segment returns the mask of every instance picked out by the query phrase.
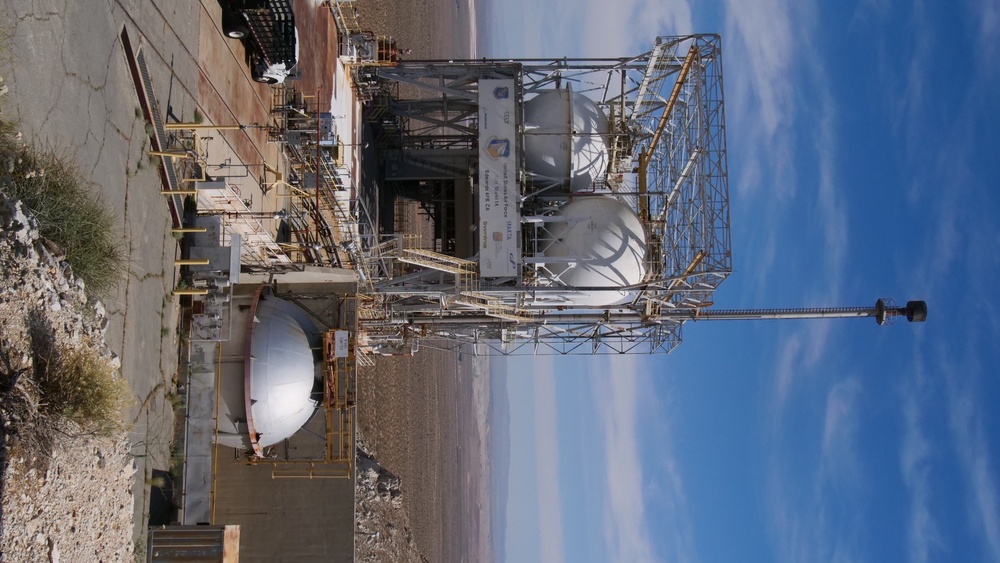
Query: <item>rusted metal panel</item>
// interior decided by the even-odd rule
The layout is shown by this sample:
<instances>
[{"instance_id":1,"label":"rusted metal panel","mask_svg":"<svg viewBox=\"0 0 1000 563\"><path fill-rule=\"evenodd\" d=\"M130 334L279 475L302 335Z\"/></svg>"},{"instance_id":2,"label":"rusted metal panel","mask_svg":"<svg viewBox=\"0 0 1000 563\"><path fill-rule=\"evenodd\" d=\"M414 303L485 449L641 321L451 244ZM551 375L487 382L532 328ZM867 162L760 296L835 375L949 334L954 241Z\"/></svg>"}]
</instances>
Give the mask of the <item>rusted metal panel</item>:
<instances>
[{"instance_id":1,"label":"rusted metal panel","mask_svg":"<svg viewBox=\"0 0 1000 563\"><path fill-rule=\"evenodd\" d=\"M217 526L195 525L192 526L173 526L151 527L148 532L147 563L203 562L208 563L239 563L239 547L240 525Z\"/></svg>"}]
</instances>

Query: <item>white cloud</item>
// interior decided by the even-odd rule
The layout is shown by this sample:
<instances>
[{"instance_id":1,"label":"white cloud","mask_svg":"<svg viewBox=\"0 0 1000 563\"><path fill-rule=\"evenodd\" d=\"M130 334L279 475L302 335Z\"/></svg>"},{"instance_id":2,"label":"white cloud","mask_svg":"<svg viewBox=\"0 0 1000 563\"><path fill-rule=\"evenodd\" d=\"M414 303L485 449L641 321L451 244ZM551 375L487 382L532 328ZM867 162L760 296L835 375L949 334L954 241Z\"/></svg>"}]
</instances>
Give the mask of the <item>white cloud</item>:
<instances>
[{"instance_id":1,"label":"white cloud","mask_svg":"<svg viewBox=\"0 0 1000 563\"><path fill-rule=\"evenodd\" d=\"M979 537L988 559L1000 560L1000 496L979 387L984 371L977 361L986 349L992 353L998 325L985 322L954 336L967 347L957 351L938 341L934 347L917 338L912 369L918 376L911 395L905 395L903 414L906 428L901 459L904 481L910 494L911 505L909 549L913 562L934 559L933 554L946 546L930 509L933 469L928 451L934 451L921 430L920 422L929 400L920 395L922 385L928 385L923 365L934 365L936 382L942 379L950 443L954 448L957 464L964 479L964 502L971 532ZM923 251L917 255L935 257L920 265L916 272L904 272L916 283L922 295L942 296L950 292L956 275L973 280L993 278L993 266L979 261L980 253L996 248L996 229L962 229L967 224L988 225L988 219L979 220L980 210L963 204L971 197L967 189L979 182L966 161L972 151L966 143L949 146L928 175L932 178L946 177L963 189L945 190L929 189L933 183L917 179L924 191L913 192L936 212ZM964 307L980 310L985 306L977 296L985 295L986 289L967 290L953 306L959 311ZM980 281L971 281L969 287L975 287Z\"/></svg>"},{"instance_id":2,"label":"white cloud","mask_svg":"<svg viewBox=\"0 0 1000 563\"><path fill-rule=\"evenodd\" d=\"M652 47L654 38L660 35L679 35L691 33L693 29L691 10L688 0L622 0L615 2L604 0L585 0L581 2L575 2L568 16L572 23L571 31L576 34L574 41L579 47L580 54L587 56L614 57L639 54Z\"/></svg>"},{"instance_id":3,"label":"white cloud","mask_svg":"<svg viewBox=\"0 0 1000 563\"><path fill-rule=\"evenodd\" d=\"M979 67L982 72L995 80L1000 74L998 67L1000 63L1000 6L993 0L980 0L972 9L971 16L974 22L978 23L977 52L980 56Z\"/></svg>"},{"instance_id":4,"label":"white cloud","mask_svg":"<svg viewBox=\"0 0 1000 563\"><path fill-rule=\"evenodd\" d=\"M527 57L616 57L639 54L649 49L657 35L691 34L693 28L691 10L688 0L621 0L617 2L602 0L585 0L570 2L533 2L529 0L514 0L493 8L493 28L488 32L497 50L496 56Z\"/></svg>"},{"instance_id":5,"label":"white cloud","mask_svg":"<svg viewBox=\"0 0 1000 563\"><path fill-rule=\"evenodd\" d=\"M766 136L772 136L781 124L787 121L787 103L791 98L791 87L788 77L796 50L793 36L791 6L783 0L762 0L755 2L736 0L726 0L726 28L728 33L734 35L733 44L738 45L740 61L746 65L746 72L739 75L752 83L752 90L761 110L760 117Z\"/></svg>"},{"instance_id":6,"label":"white cloud","mask_svg":"<svg viewBox=\"0 0 1000 563\"><path fill-rule=\"evenodd\" d=\"M827 79L817 64L813 67L819 87L818 105L820 112L818 118L819 124L815 147L818 164L818 213L820 217L825 239L824 258L826 269L824 278L828 285L823 290L823 295L833 300L839 299L841 287L842 275L849 245L847 211L835 173L836 165L834 150L836 143L836 134L834 127L836 112Z\"/></svg>"},{"instance_id":7,"label":"white cloud","mask_svg":"<svg viewBox=\"0 0 1000 563\"><path fill-rule=\"evenodd\" d=\"M986 419L987 408L982 398L980 386L985 374L979 360L994 357L999 325L989 319L968 326L962 323L946 324L944 330L952 332L946 340L940 328L925 335L935 343L929 346L919 330L911 370L919 376L909 395L904 394L903 416L906 428L900 462L911 503L909 549L913 561L931 560L947 547L930 508L936 486L946 471L934 471L954 461L962 478L960 483L947 483L963 493L937 502L961 502L966 510L969 533L978 539L985 559L1000 560L1000 496ZM926 123L920 133L934 132L933 161L922 160L920 152L906 154L909 165L929 164L916 173L910 188L910 202L929 215L926 239L914 255L932 258L909 264L899 275L912 282L921 296L955 299L943 304L938 323L950 314L956 317L996 307L983 296L993 289L990 283L996 276L996 263L980 258L996 250L998 237L989 206L967 205L993 188L974 159L979 155L973 139L967 137L982 117L976 106L961 107L957 119ZM941 440L954 447L955 459L932 459L929 453L939 451L923 432L923 419L942 409L947 423L947 435ZM963 290L955 297L954 288L957 279L963 280ZM933 379L923 375L925 365L934 366ZM925 399L921 385L931 385L935 383Z\"/></svg>"},{"instance_id":8,"label":"white cloud","mask_svg":"<svg viewBox=\"0 0 1000 563\"><path fill-rule=\"evenodd\" d=\"M891 7L891 0L859 0L856 5L849 24L849 29L854 31L860 28L870 27L884 21L888 14Z\"/></svg>"},{"instance_id":9,"label":"white cloud","mask_svg":"<svg viewBox=\"0 0 1000 563\"><path fill-rule=\"evenodd\" d=\"M857 442L859 430L859 403L863 393L860 383L856 378L848 378L831 387L827 392L820 435L818 456L811 459L800 450L789 450L780 436L772 435L768 456L769 469L766 484L767 508L778 561L856 561L860 552L861 518L864 484ZM797 428L795 433L801 439L803 428ZM780 434L783 419L775 430Z\"/></svg>"},{"instance_id":10,"label":"white cloud","mask_svg":"<svg viewBox=\"0 0 1000 563\"><path fill-rule=\"evenodd\" d=\"M909 492L910 504L907 527L909 561L916 563L924 563L931 560L932 551L937 553L944 545L938 525L931 510L932 490L930 484L930 446L923 430L922 418L923 388L926 384L926 377L921 363L915 366L913 380L903 393L904 434L900 450L900 467L904 484Z\"/></svg>"},{"instance_id":11,"label":"white cloud","mask_svg":"<svg viewBox=\"0 0 1000 563\"><path fill-rule=\"evenodd\" d=\"M845 267L850 243L848 231L848 211L837 180L835 147L837 142L834 124L837 116L827 80L820 64L814 64L810 66L813 83L817 85L816 114L803 113L803 118L810 118L817 124L813 146L816 163L817 187L814 207L816 218L815 224L821 229L823 240L823 254L813 263L820 267L813 271L815 282L822 284L811 291L823 305L840 301ZM787 395L793 374L812 370L821 364L826 356L833 336L832 331L834 324L828 321L813 321L800 331L802 343L796 349L802 348L801 353L782 362L786 373L778 372L782 382L778 387L784 392L778 397L782 404Z\"/></svg>"},{"instance_id":12,"label":"white cloud","mask_svg":"<svg viewBox=\"0 0 1000 563\"><path fill-rule=\"evenodd\" d=\"M565 561L563 519L560 498L560 465L557 428L556 386L551 356L538 356L533 366L535 437L535 450L538 512L539 525L540 561L553 562Z\"/></svg>"},{"instance_id":13,"label":"white cloud","mask_svg":"<svg viewBox=\"0 0 1000 563\"><path fill-rule=\"evenodd\" d=\"M730 162L739 167L733 192L754 212L751 239L771 242L751 271L758 287L770 287L769 276L794 274L775 262L781 257L811 260L809 284L801 289L811 302L802 305L823 305L840 300L850 243L847 201L839 183L837 146L839 142L837 105L823 59L810 40L819 27L816 2L726 0L726 10L728 135L740 141L731 143ZM766 412L770 413L767 492L770 527L779 557L785 560L851 560L859 553L860 517L864 485L862 461L858 455L858 412L864 392L858 378L830 372L829 356L838 333L830 320L798 325L779 343L773 377L773 396L766 399ZM799 213L806 209L823 253L798 257L787 256L802 244L783 244L788 235L778 232L793 208ZM789 416L789 405L818 396L826 397L814 415ZM810 459L802 459L803 432L817 423L819 451Z\"/></svg>"},{"instance_id":14,"label":"white cloud","mask_svg":"<svg viewBox=\"0 0 1000 563\"><path fill-rule=\"evenodd\" d=\"M991 560L1000 562L1000 498L994 470L981 406L978 397L976 377L968 377L968 373L960 373L951 362L942 361L938 368L946 375L949 419L949 427L958 458L967 482L968 489L966 500L971 527L980 534L987 554ZM941 348L939 358L948 358L947 352Z\"/></svg>"},{"instance_id":15,"label":"white cloud","mask_svg":"<svg viewBox=\"0 0 1000 563\"><path fill-rule=\"evenodd\" d=\"M620 561L653 561L653 551L648 532L643 489L643 470L639 456L639 445L636 431L637 401L636 377L633 370L622 369L622 361L616 361L616 376L605 383L595 384L595 401L598 407L599 424L604 428L605 469L607 481L605 491L605 538L609 553L609 560Z\"/></svg>"},{"instance_id":16,"label":"white cloud","mask_svg":"<svg viewBox=\"0 0 1000 563\"><path fill-rule=\"evenodd\" d=\"M859 404L864 392L858 379L841 375L828 376L828 359L835 335L833 321L815 321L798 327L781 342L775 367L773 404L767 408L771 414L768 494L772 530L779 556L785 560L854 560L859 551L860 520L863 484L862 462L858 455ZM848 210L836 177L837 111L828 80L818 54L800 48L801 61L773 59L774 69L783 68L778 78L808 88L813 105L796 109L790 99L777 109L788 114L798 130L810 131L811 145L799 145L794 158L799 163L814 163L815 186L805 186L816 195L807 196L815 219L811 222L820 229L823 253L814 263L818 285L805 291L824 303L840 299L849 246ZM819 455L813 466L801 458L801 449L789 450L788 438L801 435L803 428L789 420L785 409L793 397L801 401L820 389L826 392L822 413ZM805 35L815 24L807 8L790 21ZM792 170L789 175L799 178L806 171ZM774 136L790 138L778 127ZM774 232L773 221L765 221L765 228ZM778 204L767 213L777 213ZM771 92L790 96L779 89Z\"/></svg>"},{"instance_id":17,"label":"white cloud","mask_svg":"<svg viewBox=\"0 0 1000 563\"><path fill-rule=\"evenodd\" d=\"M849 492L857 488L861 480L860 461L858 457L856 439L859 427L858 401L862 391L860 383L856 378L849 378L833 385L827 395L823 428L820 471L819 482L832 484L836 489L845 489Z\"/></svg>"},{"instance_id":18,"label":"white cloud","mask_svg":"<svg viewBox=\"0 0 1000 563\"><path fill-rule=\"evenodd\" d=\"M830 345L832 325L831 321L815 320L810 322L791 334L781 342L776 361L774 377L774 386L775 394L773 398L776 407L772 411L776 421L782 421L783 410L799 379L808 375L821 365Z\"/></svg>"},{"instance_id":19,"label":"white cloud","mask_svg":"<svg viewBox=\"0 0 1000 563\"><path fill-rule=\"evenodd\" d=\"M787 254L775 241L787 240L787 234L778 234L781 225L787 225L791 206L800 193L807 192L803 200L809 203L824 242L820 272L814 278L827 284L815 292L826 302L839 298L844 266L849 247L848 210L838 178L837 143L837 109L823 59L812 48L811 37L818 26L815 4L780 0L726 0L725 42L728 136L739 141L730 142L731 191L753 219L745 228L737 224L734 228L751 231L739 234L763 251L755 253L756 259L748 270L759 296L772 283L771 276L784 273L776 261ZM821 355L825 350L826 328L811 329L809 348Z\"/></svg>"},{"instance_id":20,"label":"white cloud","mask_svg":"<svg viewBox=\"0 0 1000 563\"><path fill-rule=\"evenodd\" d=\"M694 561L693 533L688 519L681 475L668 438L657 444L656 452L660 459L655 474L643 465L641 456L639 416L640 404L652 394L636 375L635 362L632 356L616 356L609 364L607 373L614 373L613 377L598 379L593 388L598 427L603 427L606 482L604 505L604 532L607 548L606 561L659 561L651 534L648 508L654 495L663 500L665 505L656 522L656 534L671 550L667 558L672 561Z\"/></svg>"},{"instance_id":21,"label":"white cloud","mask_svg":"<svg viewBox=\"0 0 1000 563\"><path fill-rule=\"evenodd\" d=\"M780 416L783 412L783 407L786 401L797 373L801 370L799 365L801 353L802 341L798 334L793 334L784 341L779 352L775 373L775 399L778 409L771 411Z\"/></svg>"},{"instance_id":22,"label":"white cloud","mask_svg":"<svg viewBox=\"0 0 1000 563\"><path fill-rule=\"evenodd\" d=\"M924 146L927 125L926 116L931 113L926 100L928 83L935 77L934 46L937 41L935 27L926 12L923 1L919 0L905 7L911 11L896 10L889 16L875 20L866 28L860 31L861 36L874 38L874 51L878 57L879 75L882 79L882 87L878 89L885 93L884 101L893 132L902 138L902 146L911 158L913 149ZM905 55L887 56L887 44L892 41L892 51L901 50ZM890 33L886 31L898 26L907 31L903 34Z\"/></svg>"},{"instance_id":23,"label":"white cloud","mask_svg":"<svg viewBox=\"0 0 1000 563\"><path fill-rule=\"evenodd\" d=\"M747 167L735 187L737 192L745 196L755 193L761 180L774 180L769 188L786 197L794 193L795 183L791 144L786 129L792 120L793 90L789 77L796 54L790 3L782 0L763 0L756 2L741 0L726 0L725 32L727 59L737 58L741 64L727 66L727 100L731 108L727 113L730 121L730 134L740 138L742 146L748 147Z\"/></svg>"},{"instance_id":24,"label":"white cloud","mask_svg":"<svg viewBox=\"0 0 1000 563\"><path fill-rule=\"evenodd\" d=\"M779 0L727 0L725 17L727 33L727 97L730 137L741 141L732 145L736 161L743 167L734 191L746 198L753 196L760 215L754 220L752 238L763 243L750 272L759 293L769 286L769 278L777 269L772 267L783 251L778 241L786 240L777 233L790 202L804 188L798 185L800 178L808 178L806 199L809 203L822 240L823 251L818 260L811 256L814 267L811 278L822 284L810 291L822 305L839 300L849 247L848 208L837 176L838 113L822 58L810 46L809 38L818 26L814 4ZM832 335L830 322L812 322L782 344L775 376L778 405L783 405L799 374L818 366L826 355ZM806 97L810 100L808 106L800 101ZM767 193L758 191L766 185Z\"/></svg>"}]
</instances>

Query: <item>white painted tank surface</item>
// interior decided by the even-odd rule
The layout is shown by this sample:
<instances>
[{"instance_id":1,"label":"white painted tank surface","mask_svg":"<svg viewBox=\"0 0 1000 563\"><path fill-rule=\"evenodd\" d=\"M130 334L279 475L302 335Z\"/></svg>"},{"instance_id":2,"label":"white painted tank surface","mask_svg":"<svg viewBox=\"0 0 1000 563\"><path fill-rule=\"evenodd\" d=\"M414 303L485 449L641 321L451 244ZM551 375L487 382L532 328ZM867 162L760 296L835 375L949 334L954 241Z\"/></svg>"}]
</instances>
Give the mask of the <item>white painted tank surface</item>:
<instances>
[{"instance_id":1,"label":"white painted tank surface","mask_svg":"<svg viewBox=\"0 0 1000 563\"><path fill-rule=\"evenodd\" d=\"M296 305L273 296L265 289L250 310L254 320L247 324L245 355L241 377L230 378L231 382L222 381L223 404L220 408L219 444L253 450L259 454L260 449L277 443L293 435L309 421L319 405L314 392L320 368L315 361L313 348L321 345L321 336L306 315Z\"/></svg>"},{"instance_id":2,"label":"white painted tank surface","mask_svg":"<svg viewBox=\"0 0 1000 563\"><path fill-rule=\"evenodd\" d=\"M545 300L563 299L580 306L601 306L621 303L630 299L632 292L628 290L617 291L601 290L572 290L572 288L616 288L640 283L645 275L645 262L647 247L645 232L637 215L629 206L610 196L593 196L577 198L560 208L546 225L546 234L538 261L544 261L545 268L559 285L569 286L566 293L537 292L538 305L543 305Z\"/></svg>"},{"instance_id":3,"label":"white painted tank surface","mask_svg":"<svg viewBox=\"0 0 1000 563\"><path fill-rule=\"evenodd\" d=\"M586 96L569 90L560 89L545 92L525 102L524 109L525 133L525 163L528 171L559 183L568 183L570 190L575 192L586 191L596 181L601 179L608 165L607 135L610 131L608 119L596 103Z\"/></svg>"}]
</instances>

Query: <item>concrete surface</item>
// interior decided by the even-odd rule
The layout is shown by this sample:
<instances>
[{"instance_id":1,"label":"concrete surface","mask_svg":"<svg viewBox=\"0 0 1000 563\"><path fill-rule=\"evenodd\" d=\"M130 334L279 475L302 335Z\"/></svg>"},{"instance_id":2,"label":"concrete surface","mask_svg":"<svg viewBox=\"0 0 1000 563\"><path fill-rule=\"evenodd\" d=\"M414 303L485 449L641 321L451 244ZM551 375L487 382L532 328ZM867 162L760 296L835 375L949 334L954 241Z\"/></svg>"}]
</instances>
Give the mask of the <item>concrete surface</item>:
<instances>
[{"instance_id":1,"label":"concrete surface","mask_svg":"<svg viewBox=\"0 0 1000 563\"><path fill-rule=\"evenodd\" d=\"M217 496L225 501L216 508L216 521L241 525L241 563L297 563L307 561L342 563L353 561L353 547L354 513L341 509L348 504L353 507L354 499L354 485L347 479L272 479L270 465L251 466L233 461L231 448L219 447ZM290 521L299 525L289 525Z\"/></svg>"},{"instance_id":2,"label":"concrete surface","mask_svg":"<svg viewBox=\"0 0 1000 563\"><path fill-rule=\"evenodd\" d=\"M148 27L164 29L163 18L154 3L128 3L62 0L12 0L0 8L2 17L12 36L13 52L12 69L7 72L16 117L21 123L25 136L33 142L51 146L75 158L108 207L118 212L122 237L128 251L128 275L115 292L102 298L111 321L106 336L109 346L121 357L122 371L131 383L137 401L131 412L134 429L129 435L136 458L134 538L144 534L149 501L147 481L155 469L169 469L174 419L171 402L165 398L171 390L177 363L176 307L168 292L173 287L176 241L169 235L170 223L157 172L146 157L149 142L119 37L123 26L134 29L137 21ZM184 52L180 38L174 36L172 41L163 40L163 52ZM194 107L191 99L184 100L178 91L175 112ZM163 60L159 60L157 76L165 77ZM181 63L182 57L174 57L176 67L192 66Z\"/></svg>"},{"instance_id":3,"label":"concrete surface","mask_svg":"<svg viewBox=\"0 0 1000 563\"><path fill-rule=\"evenodd\" d=\"M5 96L4 119L18 118L27 140L54 147L75 159L107 206L118 213L120 231L129 255L128 275L115 292L101 299L109 312L108 344L121 357L123 375L130 381L137 402L131 413L135 427L129 435L136 458L134 532L137 544L145 535L149 503L149 484L153 470L169 470L172 464L170 446L175 424L172 402L178 366L177 302L170 292L177 282L173 261L178 251L155 163L148 160L149 137L128 68L120 36L126 30L134 46L144 51L160 111L170 121L192 122L202 115L204 122L222 124L266 122L270 89L250 81L242 44L224 39L219 28L220 9L216 0L6 0L0 4L0 28L10 34L10 63L0 69L11 91ZM333 529L353 533L353 488L344 480L332 491L329 480L272 482L267 469L238 466L219 474L219 489L237 491L238 505L218 509L216 514L261 520L264 528L275 528L274 537L257 536L257 542L294 541L298 544L290 553L301 553L303 557L261 559L304 561L321 552L309 542L336 543ZM251 201L251 211L272 212L282 203L259 189L265 161L281 169L279 146L265 143L262 130L209 132L208 165L220 165L211 173L230 176ZM303 87L330 92L333 77L303 76ZM299 18L330 16L307 0L296 0L296 7L311 14L297 14ZM288 517L297 511L309 517L324 516L304 525ZM326 496L322 507L296 508ZM272 509L262 509L259 502L277 502ZM323 46L323 38L315 37L309 45ZM329 60L315 68L334 68ZM215 523L228 524L221 515ZM287 533L277 529L287 523Z\"/></svg>"}]
</instances>

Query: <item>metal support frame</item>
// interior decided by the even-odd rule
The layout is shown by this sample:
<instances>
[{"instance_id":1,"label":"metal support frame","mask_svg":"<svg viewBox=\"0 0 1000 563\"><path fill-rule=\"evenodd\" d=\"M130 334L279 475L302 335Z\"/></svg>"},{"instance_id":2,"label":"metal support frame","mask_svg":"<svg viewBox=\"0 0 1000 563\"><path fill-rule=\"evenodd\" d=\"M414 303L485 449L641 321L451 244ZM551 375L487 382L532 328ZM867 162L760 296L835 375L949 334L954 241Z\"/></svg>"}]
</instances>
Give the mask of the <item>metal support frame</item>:
<instances>
[{"instance_id":1,"label":"metal support frame","mask_svg":"<svg viewBox=\"0 0 1000 563\"><path fill-rule=\"evenodd\" d=\"M418 327L426 333L463 342L486 343L491 354L669 353L680 341L681 324L690 318L669 316L672 311L700 311L712 304L711 295L732 269L720 37L716 35L690 35L657 38L651 50L633 57L612 58L439 61L403 61L397 66L377 68L377 75L395 96L378 102L399 129L396 149L402 152L420 147L444 151L475 145L478 131L478 83L485 78L515 78L518 122L522 123L524 101L543 91L568 87L593 99L608 114L612 128L608 136L610 163L602 184L640 215L648 240L647 275L629 303L611 308L575 307L571 310L524 305L545 291L582 289L555 286L542 268L525 259L523 279L475 281L475 296L506 306L504 317L485 315L483 307L453 297L459 285L453 274L415 275L375 280L373 290L386 295L385 304L406 303L405 310L364 326L375 338L381 330L398 335L400 325ZM578 197L549 188L541 192L523 168L523 155L518 155L524 215L550 214L554 201ZM438 294L442 299L407 300L409 296ZM526 257L534 249L531 239L521 246ZM639 190L639 170L643 171L644 189ZM532 229L523 230L529 240Z\"/></svg>"}]
</instances>

